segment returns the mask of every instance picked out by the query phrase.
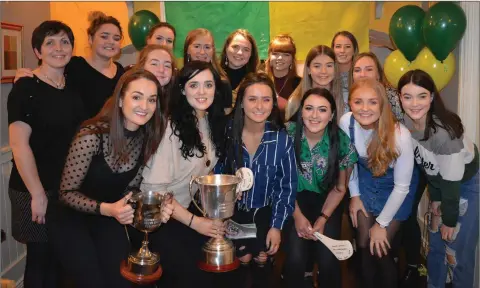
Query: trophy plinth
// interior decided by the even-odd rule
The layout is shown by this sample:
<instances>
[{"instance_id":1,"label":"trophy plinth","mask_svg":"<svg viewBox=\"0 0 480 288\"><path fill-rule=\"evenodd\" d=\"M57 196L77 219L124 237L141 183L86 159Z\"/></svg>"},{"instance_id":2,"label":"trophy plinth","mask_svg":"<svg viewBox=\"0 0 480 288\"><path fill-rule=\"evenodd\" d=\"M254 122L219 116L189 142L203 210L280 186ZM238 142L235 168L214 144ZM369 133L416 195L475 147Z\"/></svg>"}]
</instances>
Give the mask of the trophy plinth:
<instances>
[{"instance_id":1,"label":"trophy plinth","mask_svg":"<svg viewBox=\"0 0 480 288\"><path fill-rule=\"evenodd\" d=\"M145 237L141 247L137 252L131 252L126 262L122 261L120 269L123 277L132 282L141 285L149 284L158 280L162 274L162 269L159 262L160 258L158 254L150 251L148 247L148 233L157 229L161 224L161 206L165 203L171 203L173 193L167 193L163 195L159 192L149 192L142 192L134 195L127 203L131 205L134 210L134 217L132 226L145 233Z\"/></svg>"},{"instance_id":2,"label":"trophy plinth","mask_svg":"<svg viewBox=\"0 0 480 288\"><path fill-rule=\"evenodd\" d=\"M198 264L200 269L210 272L226 272L234 270L239 267L240 262L236 256L236 252L235 247L232 241L226 238L220 239L215 238L211 238L202 248L202 260Z\"/></svg>"},{"instance_id":3,"label":"trophy plinth","mask_svg":"<svg viewBox=\"0 0 480 288\"><path fill-rule=\"evenodd\" d=\"M248 169L245 173L236 174L240 176L215 174L198 177L193 177L190 183L190 192L192 195L192 183L198 184L200 200L203 209L201 209L193 199L193 202L206 218L224 220L233 216L238 191L244 191L250 189L253 181L253 173ZM222 239L212 238L203 245L202 250L202 258L198 264L199 268L208 272L226 272L234 270L239 267L240 262L236 256L236 250L232 241L224 237Z\"/></svg>"}]
</instances>

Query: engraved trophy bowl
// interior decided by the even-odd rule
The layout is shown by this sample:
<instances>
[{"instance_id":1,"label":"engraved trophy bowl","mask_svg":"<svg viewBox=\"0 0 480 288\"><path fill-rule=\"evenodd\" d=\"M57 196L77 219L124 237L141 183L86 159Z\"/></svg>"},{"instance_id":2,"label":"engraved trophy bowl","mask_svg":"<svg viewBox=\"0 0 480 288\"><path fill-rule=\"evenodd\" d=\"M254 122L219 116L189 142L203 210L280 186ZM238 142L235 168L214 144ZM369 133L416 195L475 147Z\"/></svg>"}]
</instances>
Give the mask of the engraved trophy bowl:
<instances>
[{"instance_id":1,"label":"engraved trophy bowl","mask_svg":"<svg viewBox=\"0 0 480 288\"><path fill-rule=\"evenodd\" d=\"M242 168L242 173L235 173L239 176L232 175L218 174L195 177L190 181L190 193L193 200L192 188L193 182L198 186L200 202L203 209L198 206L195 200L192 201L198 209L202 212L203 216L212 219L224 220L233 216L238 192L249 190L253 183L253 174L249 168ZM222 239L212 238L207 241L202 248L202 257L198 265L200 269L209 272L226 272L234 270L241 264L235 255L235 246L231 240L224 237Z\"/></svg>"},{"instance_id":2,"label":"engraved trophy bowl","mask_svg":"<svg viewBox=\"0 0 480 288\"><path fill-rule=\"evenodd\" d=\"M130 204L134 210L134 218L131 226L145 233L141 248L136 252L131 252L128 257L127 261L123 261L120 268L122 276L131 282L142 285L151 283L156 281L161 277L162 269L159 263L160 259L158 253L151 252L148 247L148 233L154 231L162 225L161 216L162 205L171 203L174 195L170 192L164 193L149 191L147 192L140 192L135 194L128 200L126 204Z\"/></svg>"}]
</instances>

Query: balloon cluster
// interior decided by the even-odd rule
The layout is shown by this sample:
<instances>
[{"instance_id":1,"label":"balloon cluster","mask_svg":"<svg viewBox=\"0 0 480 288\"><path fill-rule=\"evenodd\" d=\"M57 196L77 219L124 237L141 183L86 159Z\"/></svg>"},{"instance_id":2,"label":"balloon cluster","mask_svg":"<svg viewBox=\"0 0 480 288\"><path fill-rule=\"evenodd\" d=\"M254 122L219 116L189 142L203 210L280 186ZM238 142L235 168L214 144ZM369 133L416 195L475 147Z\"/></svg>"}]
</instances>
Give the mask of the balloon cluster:
<instances>
[{"instance_id":1,"label":"balloon cluster","mask_svg":"<svg viewBox=\"0 0 480 288\"><path fill-rule=\"evenodd\" d=\"M152 12L147 10L141 10L134 13L130 19L128 25L128 33L130 38L133 45L137 50L141 50L146 44L146 38L151 28L160 22L159 18Z\"/></svg>"},{"instance_id":2,"label":"balloon cluster","mask_svg":"<svg viewBox=\"0 0 480 288\"><path fill-rule=\"evenodd\" d=\"M395 12L390 21L389 32L393 42L398 50L393 51L386 59L384 69L388 80L392 85L396 87L399 79L405 72L415 69L421 69L430 74L439 90L445 87L452 77L455 71L455 59L452 53L458 42L462 37L466 28L466 17L464 12L461 7L454 3L450 2L438 2L426 12L418 6L410 5L402 7Z\"/></svg>"}]
</instances>

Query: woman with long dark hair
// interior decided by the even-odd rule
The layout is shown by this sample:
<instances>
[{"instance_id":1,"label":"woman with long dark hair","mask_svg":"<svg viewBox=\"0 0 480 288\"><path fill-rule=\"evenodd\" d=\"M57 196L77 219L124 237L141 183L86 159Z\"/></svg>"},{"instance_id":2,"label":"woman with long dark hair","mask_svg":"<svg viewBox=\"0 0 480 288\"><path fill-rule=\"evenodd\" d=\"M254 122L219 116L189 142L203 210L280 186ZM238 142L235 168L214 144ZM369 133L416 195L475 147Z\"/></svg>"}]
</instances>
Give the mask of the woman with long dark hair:
<instances>
[{"instance_id":1,"label":"woman with long dark hair","mask_svg":"<svg viewBox=\"0 0 480 288\"><path fill-rule=\"evenodd\" d=\"M225 117L222 102L222 89L217 88L222 85L222 81L211 63L199 61L189 61L180 71L170 99L170 114L165 134L160 144L143 172L142 191L156 191L161 192L172 191L174 195L174 212L170 221L160 229L150 235L152 250L160 252L164 274L158 283L164 287L193 287L208 282L208 276L197 267L197 262L200 258L201 247L208 237L222 237L225 230L223 223L202 217L193 204L189 189L189 182L192 176L203 176L209 173L223 154L225 133Z\"/></svg>"},{"instance_id":2,"label":"woman with long dark hair","mask_svg":"<svg viewBox=\"0 0 480 288\"><path fill-rule=\"evenodd\" d=\"M176 35L176 31L174 27L170 24L166 22L160 22L152 27L149 32L146 38L147 45L160 45L165 46L171 51L173 51L175 44Z\"/></svg>"},{"instance_id":3,"label":"woman with long dark hair","mask_svg":"<svg viewBox=\"0 0 480 288\"><path fill-rule=\"evenodd\" d=\"M84 122L71 145L64 168L60 188L60 203L53 214L50 232L57 256L68 275L77 287L132 287L130 283L120 275L119 263L127 257L129 244L124 225L133 222L133 208L125 202L140 184L143 166L155 151L165 130L165 117L161 114L159 100L160 84L154 75L147 71L133 69L124 74L118 83L113 96L108 100L97 116ZM170 204L168 211L164 210L164 221L166 221L173 208Z\"/></svg>"},{"instance_id":4,"label":"woman with long dark hair","mask_svg":"<svg viewBox=\"0 0 480 288\"><path fill-rule=\"evenodd\" d=\"M218 62L213 34L208 30L204 28L198 28L189 32L186 37L184 44L184 65L191 61L200 61L210 63L222 80L222 86L217 85L216 89L223 89L219 96L224 97L218 100L222 102L225 110L225 114L229 114L232 110L232 88L227 76L227 75Z\"/></svg>"},{"instance_id":5,"label":"woman with long dark hair","mask_svg":"<svg viewBox=\"0 0 480 288\"><path fill-rule=\"evenodd\" d=\"M324 88L314 88L307 91L303 96L295 122L287 122L287 131L294 139L295 152L297 161L298 185L293 218L287 225L285 230L286 244L286 255L285 266L283 274L287 287L303 287L304 273L308 268L307 263L310 254L313 253L315 261L318 266L318 273L317 282L320 287L341 287L341 272L340 263L328 249L312 235L315 231L334 239L340 239L342 216L342 209L338 208L346 192L347 183L354 164L357 160L357 154L347 135L337 125L335 100L329 91Z\"/></svg>"},{"instance_id":6,"label":"woman with long dark hair","mask_svg":"<svg viewBox=\"0 0 480 288\"><path fill-rule=\"evenodd\" d=\"M240 85L231 123L227 126L227 147L224 158L214 170L221 173L234 174L236 170L242 167L249 167L254 173L254 183L250 190L243 192L242 199L237 201L236 210L231 220L241 224L250 224L255 223L257 230L256 238L235 240L237 255L242 263L247 266L254 257L253 278L253 287L268 287L268 280L271 274L271 262L267 261L279 250L281 239L281 231L294 209L294 201L296 193L297 179L295 155L292 140L287 134L281 121L273 83L266 73L252 73L247 75Z\"/></svg>"},{"instance_id":7,"label":"woman with long dark hair","mask_svg":"<svg viewBox=\"0 0 480 288\"><path fill-rule=\"evenodd\" d=\"M428 287L445 287L447 282L454 287L473 287L474 275L475 251L479 236L479 159L478 148L469 138L464 135L464 129L460 117L446 108L431 76L421 70L414 70L408 72L401 77L398 84L398 88L401 93L401 102L407 116L405 120L406 126L412 131L413 145L415 160L426 175L430 200L428 227L429 231L429 251L427 259L428 279Z\"/></svg>"}]
</instances>

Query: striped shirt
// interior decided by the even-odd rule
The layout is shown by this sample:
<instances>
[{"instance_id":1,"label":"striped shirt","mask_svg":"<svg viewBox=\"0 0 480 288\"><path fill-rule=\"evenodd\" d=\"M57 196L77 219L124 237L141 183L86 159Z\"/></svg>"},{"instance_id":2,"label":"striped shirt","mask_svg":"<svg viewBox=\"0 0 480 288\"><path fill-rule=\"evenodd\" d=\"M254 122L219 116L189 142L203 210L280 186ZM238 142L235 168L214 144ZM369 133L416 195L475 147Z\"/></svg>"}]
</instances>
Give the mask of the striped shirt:
<instances>
[{"instance_id":1,"label":"striped shirt","mask_svg":"<svg viewBox=\"0 0 480 288\"><path fill-rule=\"evenodd\" d=\"M272 213L270 226L274 228L282 229L286 221L293 213L297 189L297 176L295 155L293 146L293 142L291 138L283 128L279 131L274 130L270 122L266 121L265 132L252 160L250 162L250 156L247 149L243 143L243 167L247 167L251 169L254 175L254 182L251 189L243 193L242 199L238 203L240 208L246 210L265 207L269 204L272 208ZM222 173L223 169L227 163L232 164L234 171L238 168L235 159L231 159L227 156L223 161L218 163L214 169L215 173ZM233 155L228 152L227 155Z\"/></svg>"}]
</instances>

